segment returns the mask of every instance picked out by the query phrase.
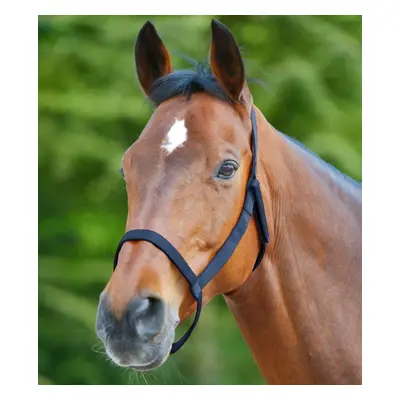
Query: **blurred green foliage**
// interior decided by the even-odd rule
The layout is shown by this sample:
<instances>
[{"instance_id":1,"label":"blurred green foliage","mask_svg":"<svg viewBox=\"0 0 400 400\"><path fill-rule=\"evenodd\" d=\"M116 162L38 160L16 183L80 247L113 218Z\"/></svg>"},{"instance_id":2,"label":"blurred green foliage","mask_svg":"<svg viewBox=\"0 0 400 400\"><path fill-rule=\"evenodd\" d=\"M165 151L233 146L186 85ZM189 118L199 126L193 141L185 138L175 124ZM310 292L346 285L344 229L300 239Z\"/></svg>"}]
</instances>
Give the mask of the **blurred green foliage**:
<instances>
[{"instance_id":1,"label":"blurred green foliage","mask_svg":"<svg viewBox=\"0 0 400 400\"><path fill-rule=\"evenodd\" d=\"M198 328L188 344L160 369L150 374L139 374L116 367L107 360L95 335L94 326L98 297L110 277L115 246L124 231L126 214L125 186L118 172L123 151L137 138L151 114L151 109L147 104L139 88L133 66L133 45L138 31L147 19L151 19L170 51L203 60L209 55L211 16L40 16L39 24L39 384L260 384L264 382L222 298L216 298L206 307ZM215 16L232 29L241 48L249 76L260 80L262 84L250 84L255 102L273 126L301 141L323 158L354 178L361 179L361 16ZM174 68L188 67L179 56L173 58Z\"/></svg>"}]
</instances>

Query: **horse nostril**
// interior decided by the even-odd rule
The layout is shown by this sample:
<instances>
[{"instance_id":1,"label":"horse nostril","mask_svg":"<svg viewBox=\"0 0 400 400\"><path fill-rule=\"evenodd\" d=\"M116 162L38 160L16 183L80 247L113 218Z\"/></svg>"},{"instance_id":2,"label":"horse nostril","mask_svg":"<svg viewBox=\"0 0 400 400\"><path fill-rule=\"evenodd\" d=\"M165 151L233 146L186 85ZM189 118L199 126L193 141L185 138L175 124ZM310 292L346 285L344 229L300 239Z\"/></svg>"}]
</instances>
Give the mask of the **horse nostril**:
<instances>
[{"instance_id":1,"label":"horse nostril","mask_svg":"<svg viewBox=\"0 0 400 400\"><path fill-rule=\"evenodd\" d=\"M151 305L151 300L148 298L138 298L140 299L136 299L132 305L132 309L130 312L132 315L130 317L136 318L149 312L149 309ZM129 314L129 309L128 312Z\"/></svg>"},{"instance_id":2,"label":"horse nostril","mask_svg":"<svg viewBox=\"0 0 400 400\"><path fill-rule=\"evenodd\" d=\"M129 305L127 311L127 318L129 326L136 331L137 335L143 339L147 340L152 337L156 336L161 330L164 324L165 314L165 303L160 299L152 297L142 298L144 297L137 297Z\"/></svg>"}]
</instances>

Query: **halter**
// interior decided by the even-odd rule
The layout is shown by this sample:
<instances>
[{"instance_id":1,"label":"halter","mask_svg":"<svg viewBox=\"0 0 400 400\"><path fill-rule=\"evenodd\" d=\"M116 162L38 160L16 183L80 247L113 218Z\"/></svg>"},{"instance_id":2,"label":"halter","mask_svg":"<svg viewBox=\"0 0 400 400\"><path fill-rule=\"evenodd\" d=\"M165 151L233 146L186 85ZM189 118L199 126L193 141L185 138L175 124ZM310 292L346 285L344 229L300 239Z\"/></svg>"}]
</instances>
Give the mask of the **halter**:
<instances>
[{"instance_id":1,"label":"halter","mask_svg":"<svg viewBox=\"0 0 400 400\"><path fill-rule=\"evenodd\" d=\"M251 172L246 189L246 194L243 207L241 213L235 226L222 246L200 275L196 276L185 260L174 246L166 239L161 235L154 231L143 229L137 229L126 232L119 243L114 258L114 271L118 263L118 256L123 244L129 241L146 241L151 243L166 254L173 264L174 264L190 285L190 291L197 303L197 310L193 323L181 339L177 342L173 343L170 353L176 353L188 339L197 324L199 320L202 307L202 290L217 274L221 270L232 255L238 245L246 230L253 213L256 221L259 234L261 247L253 269L253 271L258 267L265 253L266 245L269 241L269 236L267 222L259 183L256 177L257 165L257 124L254 110L252 107L251 111L252 133L252 151L253 155Z\"/></svg>"}]
</instances>

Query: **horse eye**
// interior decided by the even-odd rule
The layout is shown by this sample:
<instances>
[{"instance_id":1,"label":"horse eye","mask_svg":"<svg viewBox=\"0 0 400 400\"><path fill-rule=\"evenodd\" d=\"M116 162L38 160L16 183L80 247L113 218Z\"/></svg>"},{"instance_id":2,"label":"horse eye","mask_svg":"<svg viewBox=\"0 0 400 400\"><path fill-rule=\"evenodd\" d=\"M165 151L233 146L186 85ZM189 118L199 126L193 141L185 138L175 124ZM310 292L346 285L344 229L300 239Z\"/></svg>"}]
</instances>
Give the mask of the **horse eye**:
<instances>
[{"instance_id":1,"label":"horse eye","mask_svg":"<svg viewBox=\"0 0 400 400\"><path fill-rule=\"evenodd\" d=\"M122 167L119 169L119 172L122 176L124 180L125 178L124 171Z\"/></svg>"},{"instance_id":2,"label":"horse eye","mask_svg":"<svg viewBox=\"0 0 400 400\"><path fill-rule=\"evenodd\" d=\"M231 179L234 175L237 169L238 169L238 165L236 162L232 161L226 161L220 168L217 174L217 177L223 179Z\"/></svg>"}]
</instances>

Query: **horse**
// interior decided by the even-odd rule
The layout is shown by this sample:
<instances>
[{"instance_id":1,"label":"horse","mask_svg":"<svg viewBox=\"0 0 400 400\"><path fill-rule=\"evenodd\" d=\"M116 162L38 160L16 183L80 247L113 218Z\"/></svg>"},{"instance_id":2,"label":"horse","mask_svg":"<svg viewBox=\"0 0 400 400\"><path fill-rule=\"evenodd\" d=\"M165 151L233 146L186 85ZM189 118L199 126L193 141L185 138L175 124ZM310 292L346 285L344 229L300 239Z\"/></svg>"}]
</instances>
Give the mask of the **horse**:
<instances>
[{"instance_id":1,"label":"horse","mask_svg":"<svg viewBox=\"0 0 400 400\"><path fill-rule=\"evenodd\" d=\"M174 343L175 329L196 312L196 323L202 306L218 295L222 294L267 384L362 384L361 326L362 264L362 184L343 174L302 145L274 128L254 103L240 51L232 32L218 20L211 21L212 36L209 63L193 70L173 70L170 54L151 21L145 23L138 34L134 48L136 73L143 94L154 106L153 114L137 140L125 152L121 163L127 194L126 234L118 247L111 276L100 296L96 319L96 332L104 344L107 355L115 364L141 371L149 371L159 367L188 340L193 326L180 342ZM223 252L227 253L217 267L212 262ZM207 279L202 279L209 265Z\"/></svg>"}]
</instances>

